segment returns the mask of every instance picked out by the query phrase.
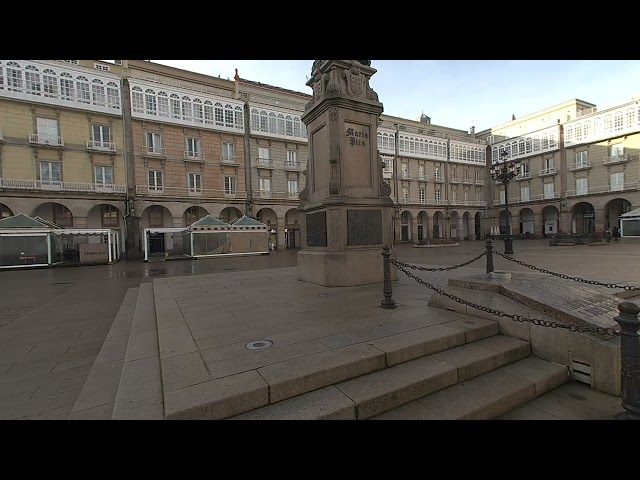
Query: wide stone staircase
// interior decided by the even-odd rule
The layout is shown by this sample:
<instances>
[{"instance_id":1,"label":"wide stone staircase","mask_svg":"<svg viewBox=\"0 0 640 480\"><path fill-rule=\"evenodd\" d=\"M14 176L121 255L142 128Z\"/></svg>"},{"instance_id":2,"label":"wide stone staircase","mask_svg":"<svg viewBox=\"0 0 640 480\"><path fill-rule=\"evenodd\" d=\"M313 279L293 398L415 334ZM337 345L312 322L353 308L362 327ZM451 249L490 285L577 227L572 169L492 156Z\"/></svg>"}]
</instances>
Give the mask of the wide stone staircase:
<instances>
[{"instance_id":1,"label":"wide stone staircase","mask_svg":"<svg viewBox=\"0 0 640 480\"><path fill-rule=\"evenodd\" d=\"M169 391L169 376L189 376L186 365L182 371L162 371L163 355L172 346L171 331L182 332L169 316L156 312L158 300L154 300L154 289L166 288L156 280L131 289L126 294L103 346L68 419L215 419L253 420L316 419L374 420L397 419L494 419L569 381L568 367L531 356L531 345L525 340L500 334L499 324L494 320L443 310L440 323L395 333L391 327L375 338L315 353L295 350L296 345L262 352L263 364L228 377L214 378L178 391Z\"/></svg>"}]
</instances>

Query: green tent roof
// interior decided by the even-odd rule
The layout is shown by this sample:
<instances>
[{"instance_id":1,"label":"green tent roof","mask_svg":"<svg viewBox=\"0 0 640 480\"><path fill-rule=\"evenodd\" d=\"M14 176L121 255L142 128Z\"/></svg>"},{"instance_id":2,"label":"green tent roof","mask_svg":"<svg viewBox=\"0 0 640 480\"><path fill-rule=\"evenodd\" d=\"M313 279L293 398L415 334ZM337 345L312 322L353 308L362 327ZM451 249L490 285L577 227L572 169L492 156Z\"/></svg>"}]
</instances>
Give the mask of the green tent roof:
<instances>
[{"instance_id":1,"label":"green tent roof","mask_svg":"<svg viewBox=\"0 0 640 480\"><path fill-rule=\"evenodd\" d=\"M197 227L218 226L229 226L229 224L216 218L211 216L212 215L208 215L190 225L190 227Z\"/></svg>"},{"instance_id":2,"label":"green tent roof","mask_svg":"<svg viewBox=\"0 0 640 480\"><path fill-rule=\"evenodd\" d=\"M38 217L34 218L24 214L20 214L0 220L0 228L14 228L18 229L31 228L60 228L50 222L44 221Z\"/></svg>"},{"instance_id":3,"label":"green tent roof","mask_svg":"<svg viewBox=\"0 0 640 480\"><path fill-rule=\"evenodd\" d=\"M260 222L245 215L232 224L234 226L262 226L266 227L266 225Z\"/></svg>"}]
</instances>

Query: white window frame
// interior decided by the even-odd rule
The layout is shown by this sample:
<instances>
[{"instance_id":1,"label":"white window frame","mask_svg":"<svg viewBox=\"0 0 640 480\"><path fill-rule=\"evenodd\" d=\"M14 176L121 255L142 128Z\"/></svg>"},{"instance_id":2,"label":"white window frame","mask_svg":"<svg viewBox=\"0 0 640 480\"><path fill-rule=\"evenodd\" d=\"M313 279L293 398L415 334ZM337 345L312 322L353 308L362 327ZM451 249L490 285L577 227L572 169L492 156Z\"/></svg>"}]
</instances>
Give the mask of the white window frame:
<instances>
[{"instance_id":1,"label":"white window frame","mask_svg":"<svg viewBox=\"0 0 640 480\"><path fill-rule=\"evenodd\" d=\"M94 68L97 70L103 71L110 72L110 67L108 66L96 63L94 63Z\"/></svg>"},{"instance_id":2,"label":"white window frame","mask_svg":"<svg viewBox=\"0 0 640 480\"><path fill-rule=\"evenodd\" d=\"M419 191L419 198L420 204L424 204L426 200L426 189L424 188L420 188Z\"/></svg>"},{"instance_id":3,"label":"white window frame","mask_svg":"<svg viewBox=\"0 0 640 480\"><path fill-rule=\"evenodd\" d=\"M98 148L102 148L109 149L111 142L111 126L93 124L92 127L92 138L93 146Z\"/></svg>"},{"instance_id":4,"label":"white window frame","mask_svg":"<svg viewBox=\"0 0 640 480\"><path fill-rule=\"evenodd\" d=\"M62 177L61 162L41 160L39 163L40 178L41 182L51 183L56 182L62 182ZM43 173L48 173L47 178L43 178ZM43 166L47 164L47 169L43 172ZM54 175L55 172L58 175Z\"/></svg>"},{"instance_id":5,"label":"white window frame","mask_svg":"<svg viewBox=\"0 0 640 480\"><path fill-rule=\"evenodd\" d=\"M588 194L588 177L585 177L581 178L577 178L575 179L576 183L576 195L584 195Z\"/></svg>"},{"instance_id":6,"label":"white window frame","mask_svg":"<svg viewBox=\"0 0 640 480\"><path fill-rule=\"evenodd\" d=\"M298 186L298 180L288 180L288 193L291 194L297 194L299 193Z\"/></svg>"},{"instance_id":7,"label":"white window frame","mask_svg":"<svg viewBox=\"0 0 640 480\"><path fill-rule=\"evenodd\" d=\"M270 158L270 151L269 147L258 147L258 158L264 160L269 160Z\"/></svg>"},{"instance_id":8,"label":"white window frame","mask_svg":"<svg viewBox=\"0 0 640 480\"><path fill-rule=\"evenodd\" d=\"M162 192L164 188L164 172L161 170L148 170L147 175L147 182L149 191Z\"/></svg>"},{"instance_id":9,"label":"white window frame","mask_svg":"<svg viewBox=\"0 0 640 480\"><path fill-rule=\"evenodd\" d=\"M529 201L530 195L530 187L528 186L521 186L520 189L520 197L521 201L525 202Z\"/></svg>"},{"instance_id":10,"label":"white window frame","mask_svg":"<svg viewBox=\"0 0 640 480\"><path fill-rule=\"evenodd\" d=\"M185 140L186 146L187 156L191 158L202 158L201 139L196 137L187 137Z\"/></svg>"},{"instance_id":11,"label":"white window frame","mask_svg":"<svg viewBox=\"0 0 640 480\"><path fill-rule=\"evenodd\" d=\"M441 204L441 191L439 190L435 190L434 193L434 200L437 205Z\"/></svg>"},{"instance_id":12,"label":"white window frame","mask_svg":"<svg viewBox=\"0 0 640 480\"><path fill-rule=\"evenodd\" d=\"M202 174L200 173L190 172L192 173L188 173L188 177L187 179L189 192L195 194L201 194L203 189Z\"/></svg>"},{"instance_id":13,"label":"white window frame","mask_svg":"<svg viewBox=\"0 0 640 480\"><path fill-rule=\"evenodd\" d=\"M271 178L270 178L263 177L259 178L259 188L261 196L268 197L270 197L271 193Z\"/></svg>"},{"instance_id":14,"label":"white window frame","mask_svg":"<svg viewBox=\"0 0 640 480\"><path fill-rule=\"evenodd\" d=\"M589 164L588 157L588 152L589 151L585 150L584 151L576 152L575 162L577 167L587 166Z\"/></svg>"},{"instance_id":15,"label":"white window frame","mask_svg":"<svg viewBox=\"0 0 640 480\"><path fill-rule=\"evenodd\" d=\"M547 182L543 184L543 195L544 199L550 199L555 198L555 182Z\"/></svg>"},{"instance_id":16,"label":"white window frame","mask_svg":"<svg viewBox=\"0 0 640 480\"><path fill-rule=\"evenodd\" d=\"M149 153L162 154L162 132L145 132L145 145L147 148L147 152Z\"/></svg>"},{"instance_id":17,"label":"white window frame","mask_svg":"<svg viewBox=\"0 0 640 480\"><path fill-rule=\"evenodd\" d=\"M114 185L114 170L113 166L101 165L94 165L94 176L96 184L105 185ZM107 177L110 177L110 181L107 181ZM102 177L102 179L99 178Z\"/></svg>"},{"instance_id":18,"label":"white window frame","mask_svg":"<svg viewBox=\"0 0 640 480\"><path fill-rule=\"evenodd\" d=\"M610 191L617 191L624 190L624 172L616 172L610 174Z\"/></svg>"},{"instance_id":19,"label":"white window frame","mask_svg":"<svg viewBox=\"0 0 640 480\"><path fill-rule=\"evenodd\" d=\"M37 117L36 121L37 127L38 142L57 145L59 142L59 136L58 123L57 119L48 118L44 117Z\"/></svg>"},{"instance_id":20,"label":"white window frame","mask_svg":"<svg viewBox=\"0 0 640 480\"><path fill-rule=\"evenodd\" d=\"M234 175L225 175L224 178L224 190L225 194L236 194L237 192L237 177Z\"/></svg>"},{"instance_id":21,"label":"white window frame","mask_svg":"<svg viewBox=\"0 0 640 480\"><path fill-rule=\"evenodd\" d=\"M287 150L287 165L291 167L295 167L297 164L297 151L295 150Z\"/></svg>"}]
</instances>

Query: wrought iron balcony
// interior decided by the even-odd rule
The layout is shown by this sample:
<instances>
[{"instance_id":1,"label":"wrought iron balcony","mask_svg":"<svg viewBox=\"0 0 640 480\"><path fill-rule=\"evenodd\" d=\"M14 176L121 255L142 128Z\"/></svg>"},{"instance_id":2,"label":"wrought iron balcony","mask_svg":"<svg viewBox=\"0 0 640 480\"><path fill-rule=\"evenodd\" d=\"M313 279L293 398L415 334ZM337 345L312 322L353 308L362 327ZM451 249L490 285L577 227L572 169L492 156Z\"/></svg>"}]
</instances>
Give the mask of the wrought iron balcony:
<instances>
[{"instance_id":1,"label":"wrought iron balcony","mask_svg":"<svg viewBox=\"0 0 640 480\"><path fill-rule=\"evenodd\" d=\"M482 179L475 179L474 183L476 184L474 185L478 185L483 186L485 183L486 182Z\"/></svg>"},{"instance_id":2,"label":"wrought iron balcony","mask_svg":"<svg viewBox=\"0 0 640 480\"><path fill-rule=\"evenodd\" d=\"M205 157L203 153L204 152L188 150L184 151L184 159L188 161L199 162L203 162L205 161Z\"/></svg>"},{"instance_id":3,"label":"wrought iron balcony","mask_svg":"<svg viewBox=\"0 0 640 480\"><path fill-rule=\"evenodd\" d=\"M262 158L258 157L256 160L256 166L259 168L273 169L273 161L270 159Z\"/></svg>"},{"instance_id":4,"label":"wrought iron balcony","mask_svg":"<svg viewBox=\"0 0 640 480\"><path fill-rule=\"evenodd\" d=\"M440 175L434 175L434 182L437 183L444 183L444 177Z\"/></svg>"},{"instance_id":5,"label":"wrought iron balcony","mask_svg":"<svg viewBox=\"0 0 640 480\"><path fill-rule=\"evenodd\" d=\"M239 164L238 157L235 155L224 155L224 154L220 156L220 161L222 164L231 165L237 165Z\"/></svg>"},{"instance_id":6,"label":"wrought iron balcony","mask_svg":"<svg viewBox=\"0 0 640 480\"><path fill-rule=\"evenodd\" d=\"M43 145L55 147L64 147L64 142L62 137L56 135L33 133L29 133L29 142L32 144Z\"/></svg>"},{"instance_id":7,"label":"wrought iron balcony","mask_svg":"<svg viewBox=\"0 0 640 480\"><path fill-rule=\"evenodd\" d=\"M619 155L607 157L605 158L603 163L606 165L621 163L627 162L629 159L629 155L627 154L621 154Z\"/></svg>"},{"instance_id":8,"label":"wrought iron balcony","mask_svg":"<svg viewBox=\"0 0 640 480\"><path fill-rule=\"evenodd\" d=\"M286 161L285 164L285 170L292 171L301 171L303 170L303 166L302 162L295 161L295 162Z\"/></svg>"},{"instance_id":9,"label":"wrought iron balcony","mask_svg":"<svg viewBox=\"0 0 640 480\"><path fill-rule=\"evenodd\" d=\"M137 185L136 190L137 195L142 196L155 196L179 198L182 197L188 197L196 195L202 198L213 199L236 198L244 198L247 193L243 191L231 190L196 189L185 187L159 186ZM202 193L197 194L198 191Z\"/></svg>"},{"instance_id":10,"label":"wrought iron balcony","mask_svg":"<svg viewBox=\"0 0 640 480\"><path fill-rule=\"evenodd\" d=\"M100 151L112 152L116 152L116 148L115 143L109 142L105 142L98 140L87 140L87 149L91 150Z\"/></svg>"},{"instance_id":11,"label":"wrought iron balcony","mask_svg":"<svg viewBox=\"0 0 640 480\"><path fill-rule=\"evenodd\" d=\"M459 177L451 177L450 179L450 183L453 184L460 184L461 182L461 178Z\"/></svg>"},{"instance_id":12,"label":"wrought iron balcony","mask_svg":"<svg viewBox=\"0 0 640 480\"><path fill-rule=\"evenodd\" d=\"M469 185L474 183L474 180L472 178L468 178L466 177L464 178L463 179L463 184L469 184Z\"/></svg>"},{"instance_id":13,"label":"wrought iron balcony","mask_svg":"<svg viewBox=\"0 0 640 480\"><path fill-rule=\"evenodd\" d=\"M146 155L158 157L166 157L166 148L162 147L147 145L143 146L143 155Z\"/></svg>"},{"instance_id":14,"label":"wrought iron balcony","mask_svg":"<svg viewBox=\"0 0 640 480\"><path fill-rule=\"evenodd\" d=\"M554 175L556 174L556 170L555 167L552 167L550 168L539 170L539 175L540 177Z\"/></svg>"},{"instance_id":15,"label":"wrought iron balcony","mask_svg":"<svg viewBox=\"0 0 640 480\"><path fill-rule=\"evenodd\" d=\"M573 171L588 169L591 166L589 161L585 161L583 162L577 162L571 165L570 166L570 170Z\"/></svg>"},{"instance_id":16,"label":"wrought iron balcony","mask_svg":"<svg viewBox=\"0 0 640 480\"><path fill-rule=\"evenodd\" d=\"M530 179L531 177L531 173L529 172L521 172L516 176L516 180L518 181L521 180Z\"/></svg>"}]
</instances>

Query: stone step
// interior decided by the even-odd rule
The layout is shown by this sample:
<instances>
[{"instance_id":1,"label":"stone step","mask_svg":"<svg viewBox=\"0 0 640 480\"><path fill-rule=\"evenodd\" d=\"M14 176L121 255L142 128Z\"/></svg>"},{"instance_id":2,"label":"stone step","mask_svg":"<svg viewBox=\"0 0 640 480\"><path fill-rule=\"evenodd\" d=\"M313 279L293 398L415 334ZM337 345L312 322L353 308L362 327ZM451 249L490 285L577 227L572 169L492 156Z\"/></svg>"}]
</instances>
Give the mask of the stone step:
<instances>
[{"instance_id":1,"label":"stone step","mask_svg":"<svg viewBox=\"0 0 640 480\"><path fill-rule=\"evenodd\" d=\"M495 419L566 383L570 379L567 367L534 357L528 357L436 392L371 418L373 420L488 420Z\"/></svg>"},{"instance_id":2,"label":"stone step","mask_svg":"<svg viewBox=\"0 0 640 480\"><path fill-rule=\"evenodd\" d=\"M204 377L199 383L179 390L165 391L165 414L167 419L222 419L234 416L365 375L385 371L422 357L444 351L450 348L471 344L498 334L498 326L496 322L458 314L450 321L415 329L313 354L286 359L279 356L272 362L256 369L207 381ZM168 365L162 364L164 385L170 385L169 372L164 372ZM522 349L526 344L521 342L517 345ZM482 348L476 347L474 351L479 352Z\"/></svg>"},{"instance_id":3,"label":"stone step","mask_svg":"<svg viewBox=\"0 0 640 480\"><path fill-rule=\"evenodd\" d=\"M529 343L510 337L494 335L400 363L346 380L337 382L233 417L242 420L275 419L367 419L384 413L433 393L461 383L530 356Z\"/></svg>"},{"instance_id":4,"label":"stone step","mask_svg":"<svg viewBox=\"0 0 640 480\"><path fill-rule=\"evenodd\" d=\"M123 360L122 371L111 418L115 420L157 420L164 419L164 413L162 393L159 350L155 303L152 283L144 283L140 286L125 355Z\"/></svg>"},{"instance_id":5,"label":"stone step","mask_svg":"<svg viewBox=\"0 0 640 480\"><path fill-rule=\"evenodd\" d=\"M128 289L125 295L103 345L99 353L68 418L70 420L106 420L111 419L124 363L139 292L139 287Z\"/></svg>"}]
</instances>

